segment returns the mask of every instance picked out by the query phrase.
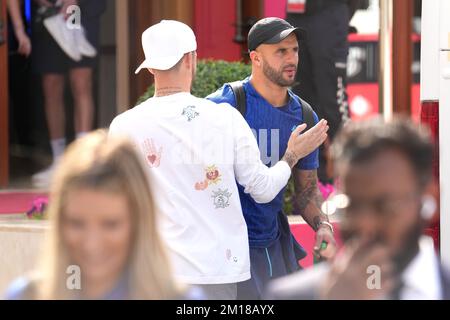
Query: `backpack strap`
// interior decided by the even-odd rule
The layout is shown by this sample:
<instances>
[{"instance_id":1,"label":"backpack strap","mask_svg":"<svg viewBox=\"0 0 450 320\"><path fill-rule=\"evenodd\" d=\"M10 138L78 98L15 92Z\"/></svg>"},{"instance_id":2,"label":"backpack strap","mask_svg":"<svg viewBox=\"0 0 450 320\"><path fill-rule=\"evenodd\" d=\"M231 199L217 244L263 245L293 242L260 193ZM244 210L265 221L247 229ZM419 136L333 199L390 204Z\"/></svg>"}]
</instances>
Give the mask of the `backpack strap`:
<instances>
[{"instance_id":1,"label":"backpack strap","mask_svg":"<svg viewBox=\"0 0 450 320\"><path fill-rule=\"evenodd\" d=\"M246 103L246 96L242 81L235 81L228 84L232 90L236 100L236 105L239 112L245 117L247 108ZM307 125L307 129L314 127L316 123L315 124L314 112L310 104L298 97L302 107L303 120Z\"/></svg>"},{"instance_id":2,"label":"backpack strap","mask_svg":"<svg viewBox=\"0 0 450 320\"><path fill-rule=\"evenodd\" d=\"M307 125L307 129L305 130L308 130L315 126L316 125L314 116L314 112L310 104L303 100L299 97L300 102L302 107L303 119L304 123L308 124Z\"/></svg>"},{"instance_id":3,"label":"backpack strap","mask_svg":"<svg viewBox=\"0 0 450 320\"><path fill-rule=\"evenodd\" d=\"M237 81L229 83L228 84L232 90L236 100L236 105L238 110L242 115L244 118L246 114L247 105L246 107L246 96L244 88L243 83L242 81Z\"/></svg>"}]
</instances>

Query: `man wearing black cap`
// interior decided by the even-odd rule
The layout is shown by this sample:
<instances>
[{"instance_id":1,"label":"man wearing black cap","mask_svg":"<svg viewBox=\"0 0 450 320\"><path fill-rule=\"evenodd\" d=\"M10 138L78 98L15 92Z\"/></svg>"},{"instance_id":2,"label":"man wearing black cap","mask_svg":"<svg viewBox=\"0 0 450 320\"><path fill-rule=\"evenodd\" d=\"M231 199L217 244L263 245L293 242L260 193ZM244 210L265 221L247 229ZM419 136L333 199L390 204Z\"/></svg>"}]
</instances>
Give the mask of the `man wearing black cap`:
<instances>
[{"instance_id":1,"label":"man wearing black cap","mask_svg":"<svg viewBox=\"0 0 450 320\"><path fill-rule=\"evenodd\" d=\"M303 112L305 106L311 108L288 88L294 84L298 63L298 41L304 37L303 31L293 27L283 19L275 18L266 18L257 22L250 31L248 39L250 57L252 64L252 75L241 83L245 96L245 112L241 107L238 95L229 83L208 97L217 103L226 102L241 110L257 138L263 161L269 167L275 164L286 149L288 140L293 128L304 122L305 116ZM260 299L265 286L271 279L291 273L299 268L298 260L305 256L305 252L295 241L290 231L288 221L282 210L284 194L284 189L268 204L259 204L246 194L243 187L238 185L241 203L248 230L251 262L251 279L238 285L238 299ZM335 249L332 226L319 209L323 200L317 185L318 149L299 161L293 169L296 189L295 201L296 213L300 213L312 228L316 231L316 254L328 259L334 255ZM323 241L328 243L327 249L318 251ZM318 123L318 116L311 111L313 122Z\"/></svg>"}]
</instances>

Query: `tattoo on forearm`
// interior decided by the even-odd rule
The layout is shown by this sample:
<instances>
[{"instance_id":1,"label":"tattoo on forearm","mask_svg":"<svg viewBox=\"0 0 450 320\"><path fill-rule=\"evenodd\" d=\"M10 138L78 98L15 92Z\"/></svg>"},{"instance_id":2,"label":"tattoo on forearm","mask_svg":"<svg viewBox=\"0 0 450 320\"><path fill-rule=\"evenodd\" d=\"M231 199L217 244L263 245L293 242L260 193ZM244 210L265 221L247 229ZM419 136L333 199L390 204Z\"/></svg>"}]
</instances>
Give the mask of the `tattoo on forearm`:
<instances>
[{"instance_id":1,"label":"tattoo on forearm","mask_svg":"<svg viewBox=\"0 0 450 320\"><path fill-rule=\"evenodd\" d=\"M299 189L296 192L296 203L300 211L303 212L306 208L311 202L319 208L323 201L317 192L318 188L317 183L317 178L313 171L312 172L301 178L306 180L301 182L301 186L295 186Z\"/></svg>"},{"instance_id":2,"label":"tattoo on forearm","mask_svg":"<svg viewBox=\"0 0 450 320\"><path fill-rule=\"evenodd\" d=\"M287 162L290 167L293 168L297 162L298 160L296 156L293 152L287 150L282 160L283 161Z\"/></svg>"},{"instance_id":3,"label":"tattoo on forearm","mask_svg":"<svg viewBox=\"0 0 450 320\"><path fill-rule=\"evenodd\" d=\"M303 176L300 185L296 185L295 200L296 210L304 216L305 220L309 221L310 224L313 229L317 230L320 225L320 221L324 220L328 220L326 216L321 213L321 208L323 201L322 196L318 188L317 181L317 175L315 171L310 171L307 175Z\"/></svg>"}]
</instances>

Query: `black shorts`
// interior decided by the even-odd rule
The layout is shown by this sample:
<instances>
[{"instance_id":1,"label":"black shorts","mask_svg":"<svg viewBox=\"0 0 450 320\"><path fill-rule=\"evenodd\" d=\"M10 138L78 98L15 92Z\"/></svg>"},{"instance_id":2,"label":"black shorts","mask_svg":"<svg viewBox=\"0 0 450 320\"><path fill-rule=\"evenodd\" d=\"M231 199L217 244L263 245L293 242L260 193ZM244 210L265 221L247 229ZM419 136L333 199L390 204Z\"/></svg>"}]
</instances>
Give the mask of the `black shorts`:
<instances>
[{"instance_id":1,"label":"black shorts","mask_svg":"<svg viewBox=\"0 0 450 320\"><path fill-rule=\"evenodd\" d=\"M81 61L75 61L68 57L52 37L43 25L42 23L35 23L33 26L32 46L32 61L33 71L38 74L50 74L48 73L64 74L71 69L80 68L94 68L97 66L99 53L99 43L100 17L95 17L82 21L83 28L85 29L87 39L96 49L98 53L96 58L83 57Z\"/></svg>"},{"instance_id":2,"label":"black shorts","mask_svg":"<svg viewBox=\"0 0 450 320\"><path fill-rule=\"evenodd\" d=\"M277 216L278 220L279 235L275 241L266 247L250 247L250 263L251 277L248 281L238 282L237 287L237 300L259 300L263 298L263 294L268 283L274 279L288 275L301 269L298 261L306 257L307 254L305 250L295 239L291 232L287 216L282 212L278 212Z\"/></svg>"}]
</instances>

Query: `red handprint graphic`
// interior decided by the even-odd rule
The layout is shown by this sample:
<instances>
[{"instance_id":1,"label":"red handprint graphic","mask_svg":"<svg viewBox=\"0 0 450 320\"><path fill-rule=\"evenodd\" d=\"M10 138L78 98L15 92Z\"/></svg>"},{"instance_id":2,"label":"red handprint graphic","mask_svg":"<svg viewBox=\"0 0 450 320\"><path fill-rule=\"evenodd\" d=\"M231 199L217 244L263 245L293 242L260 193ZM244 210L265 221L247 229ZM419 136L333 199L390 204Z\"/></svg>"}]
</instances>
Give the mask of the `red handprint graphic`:
<instances>
[{"instance_id":1,"label":"red handprint graphic","mask_svg":"<svg viewBox=\"0 0 450 320\"><path fill-rule=\"evenodd\" d=\"M161 159L163 148L164 147L160 147L158 151L157 149L153 140L154 139L147 139L143 142L143 146L145 157L151 168L159 168Z\"/></svg>"}]
</instances>

